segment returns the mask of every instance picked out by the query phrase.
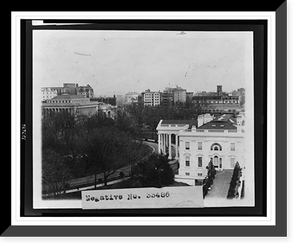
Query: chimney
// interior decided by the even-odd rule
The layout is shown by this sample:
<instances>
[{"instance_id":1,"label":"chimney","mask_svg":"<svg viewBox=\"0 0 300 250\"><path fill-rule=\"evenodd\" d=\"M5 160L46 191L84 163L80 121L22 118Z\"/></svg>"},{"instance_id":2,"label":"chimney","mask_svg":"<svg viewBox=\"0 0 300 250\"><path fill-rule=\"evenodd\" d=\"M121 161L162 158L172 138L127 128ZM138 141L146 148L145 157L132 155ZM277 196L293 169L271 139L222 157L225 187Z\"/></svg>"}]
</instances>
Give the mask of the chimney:
<instances>
[{"instance_id":1,"label":"chimney","mask_svg":"<svg viewBox=\"0 0 300 250\"><path fill-rule=\"evenodd\" d=\"M203 125L204 123L204 115L198 115L197 122L197 126L199 127Z\"/></svg>"},{"instance_id":2,"label":"chimney","mask_svg":"<svg viewBox=\"0 0 300 250\"><path fill-rule=\"evenodd\" d=\"M220 96L222 95L222 85L217 85L217 95Z\"/></svg>"},{"instance_id":3,"label":"chimney","mask_svg":"<svg viewBox=\"0 0 300 250\"><path fill-rule=\"evenodd\" d=\"M245 113L244 112L240 112L239 115L237 115L236 121L237 123L238 128L240 126L244 126L245 124Z\"/></svg>"}]
</instances>

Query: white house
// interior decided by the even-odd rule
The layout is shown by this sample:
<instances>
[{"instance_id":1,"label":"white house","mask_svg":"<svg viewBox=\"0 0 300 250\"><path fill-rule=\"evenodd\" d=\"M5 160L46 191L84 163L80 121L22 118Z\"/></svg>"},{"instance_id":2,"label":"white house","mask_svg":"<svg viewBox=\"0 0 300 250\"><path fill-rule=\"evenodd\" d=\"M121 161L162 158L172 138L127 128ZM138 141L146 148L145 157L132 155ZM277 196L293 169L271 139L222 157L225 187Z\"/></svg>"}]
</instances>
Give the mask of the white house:
<instances>
[{"instance_id":1,"label":"white house","mask_svg":"<svg viewBox=\"0 0 300 250\"><path fill-rule=\"evenodd\" d=\"M160 153L169 155L169 159L175 158L179 163L178 175L174 176L176 180L192 185L195 185L196 180L204 179L207 173L206 167L211 160L216 170L221 171L224 169L233 169L237 160L242 168L245 163L245 146L244 140L245 128L244 130L245 119L244 114L240 113L235 119L232 115L224 115L217 117L213 117L208 114L203 115L199 115L197 120L161 120L157 126L158 136L158 149Z\"/></svg>"}]
</instances>

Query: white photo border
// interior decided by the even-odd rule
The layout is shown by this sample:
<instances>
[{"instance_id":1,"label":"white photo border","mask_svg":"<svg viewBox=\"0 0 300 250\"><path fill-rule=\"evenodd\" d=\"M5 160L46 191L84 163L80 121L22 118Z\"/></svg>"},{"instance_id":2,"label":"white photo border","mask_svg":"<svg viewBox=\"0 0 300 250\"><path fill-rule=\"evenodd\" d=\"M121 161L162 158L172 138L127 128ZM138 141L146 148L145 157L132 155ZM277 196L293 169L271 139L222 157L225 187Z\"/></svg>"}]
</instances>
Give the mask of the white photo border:
<instances>
[{"instance_id":1,"label":"white photo border","mask_svg":"<svg viewBox=\"0 0 300 250\"><path fill-rule=\"evenodd\" d=\"M12 168L11 172L12 180L12 205L12 225L116 225L202 225L263 225L267 226L276 225L276 174L274 166L276 165L275 151L276 143L276 94L275 69L276 63L275 44L276 36L275 31L276 23L275 12L168 12L63 12L12 12L11 18L12 24L12 71L11 75L12 79L12 126L14 124L12 136ZM268 21L268 69L267 73L268 83L268 111L268 119L267 136L268 140L267 159L267 217L168 217L87 217L83 218L75 217L24 217L20 216L20 170L18 166L20 166L20 128L16 125L20 124L20 23L21 19L30 19L34 20L49 19L87 19L170 19L197 19L247 20L259 20L263 19Z\"/></svg>"}]
</instances>

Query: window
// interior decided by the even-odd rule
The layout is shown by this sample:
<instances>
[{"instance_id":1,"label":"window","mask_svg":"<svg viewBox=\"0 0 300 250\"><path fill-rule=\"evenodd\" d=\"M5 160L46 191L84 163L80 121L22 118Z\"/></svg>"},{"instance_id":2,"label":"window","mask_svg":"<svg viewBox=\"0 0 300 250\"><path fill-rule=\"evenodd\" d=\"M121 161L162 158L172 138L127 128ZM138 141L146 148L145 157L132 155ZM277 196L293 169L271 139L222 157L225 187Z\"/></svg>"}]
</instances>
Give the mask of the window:
<instances>
[{"instance_id":1,"label":"window","mask_svg":"<svg viewBox=\"0 0 300 250\"><path fill-rule=\"evenodd\" d=\"M198 173L198 176L202 176L202 173Z\"/></svg>"},{"instance_id":2,"label":"window","mask_svg":"<svg viewBox=\"0 0 300 250\"><path fill-rule=\"evenodd\" d=\"M230 147L231 151L235 151L235 143L230 143Z\"/></svg>"},{"instance_id":3,"label":"window","mask_svg":"<svg viewBox=\"0 0 300 250\"><path fill-rule=\"evenodd\" d=\"M185 142L185 149L188 150L190 149L190 142Z\"/></svg>"},{"instance_id":4,"label":"window","mask_svg":"<svg viewBox=\"0 0 300 250\"><path fill-rule=\"evenodd\" d=\"M234 168L235 162L235 158L230 158L230 164L231 168Z\"/></svg>"},{"instance_id":5,"label":"window","mask_svg":"<svg viewBox=\"0 0 300 250\"><path fill-rule=\"evenodd\" d=\"M213 161L213 165L216 166L220 165L219 164L218 158L219 157L215 156Z\"/></svg>"},{"instance_id":6,"label":"window","mask_svg":"<svg viewBox=\"0 0 300 250\"><path fill-rule=\"evenodd\" d=\"M188 168L190 165L190 157L188 156L186 156L185 160L185 164Z\"/></svg>"},{"instance_id":7,"label":"window","mask_svg":"<svg viewBox=\"0 0 300 250\"><path fill-rule=\"evenodd\" d=\"M222 146L221 145L217 143L213 143L211 146L210 150L215 151L222 151Z\"/></svg>"},{"instance_id":8,"label":"window","mask_svg":"<svg viewBox=\"0 0 300 250\"><path fill-rule=\"evenodd\" d=\"M198 142L198 150L202 150L202 142Z\"/></svg>"},{"instance_id":9,"label":"window","mask_svg":"<svg viewBox=\"0 0 300 250\"><path fill-rule=\"evenodd\" d=\"M189 172L185 172L185 175L188 176L191 174Z\"/></svg>"},{"instance_id":10,"label":"window","mask_svg":"<svg viewBox=\"0 0 300 250\"><path fill-rule=\"evenodd\" d=\"M201 169L202 165L202 157L198 157L198 167L200 167Z\"/></svg>"}]
</instances>

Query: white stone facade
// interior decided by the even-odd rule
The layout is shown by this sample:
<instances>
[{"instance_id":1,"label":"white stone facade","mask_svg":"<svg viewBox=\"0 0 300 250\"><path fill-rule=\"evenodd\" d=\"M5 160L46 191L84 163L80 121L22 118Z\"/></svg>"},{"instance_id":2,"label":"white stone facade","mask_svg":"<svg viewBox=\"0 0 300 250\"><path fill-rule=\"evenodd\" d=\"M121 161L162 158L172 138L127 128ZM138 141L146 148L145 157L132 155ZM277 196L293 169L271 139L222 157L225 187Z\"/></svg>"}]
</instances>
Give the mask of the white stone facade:
<instances>
[{"instance_id":1,"label":"white stone facade","mask_svg":"<svg viewBox=\"0 0 300 250\"><path fill-rule=\"evenodd\" d=\"M191 129L187 129L179 132L179 157L179 175L184 176L192 176L196 178L205 177L206 173L206 166L208 166L209 161L212 161L216 169L216 170L233 169L235 164L238 161L242 167L245 161L244 158L244 136L243 132L239 131L234 132L229 130L219 131L212 131L193 128Z\"/></svg>"},{"instance_id":2,"label":"white stone facade","mask_svg":"<svg viewBox=\"0 0 300 250\"><path fill-rule=\"evenodd\" d=\"M227 118L227 119L211 117L209 114L199 116L197 121L165 121L161 120L157 127L158 135L158 151L163 154L168 154L170 159L175 158L179 163L178 175L174 177L191 185L195 185L195 180L199 180L204 179L207 173L206 167L211 160L216 170L221 171L224 169L233 169L236 162L238 161L241 167L245 167L245 146L244 115L240 114L236 119ZM170 146L168 145L172 145L173 151Z\"/></svg>"}]
</instances>

